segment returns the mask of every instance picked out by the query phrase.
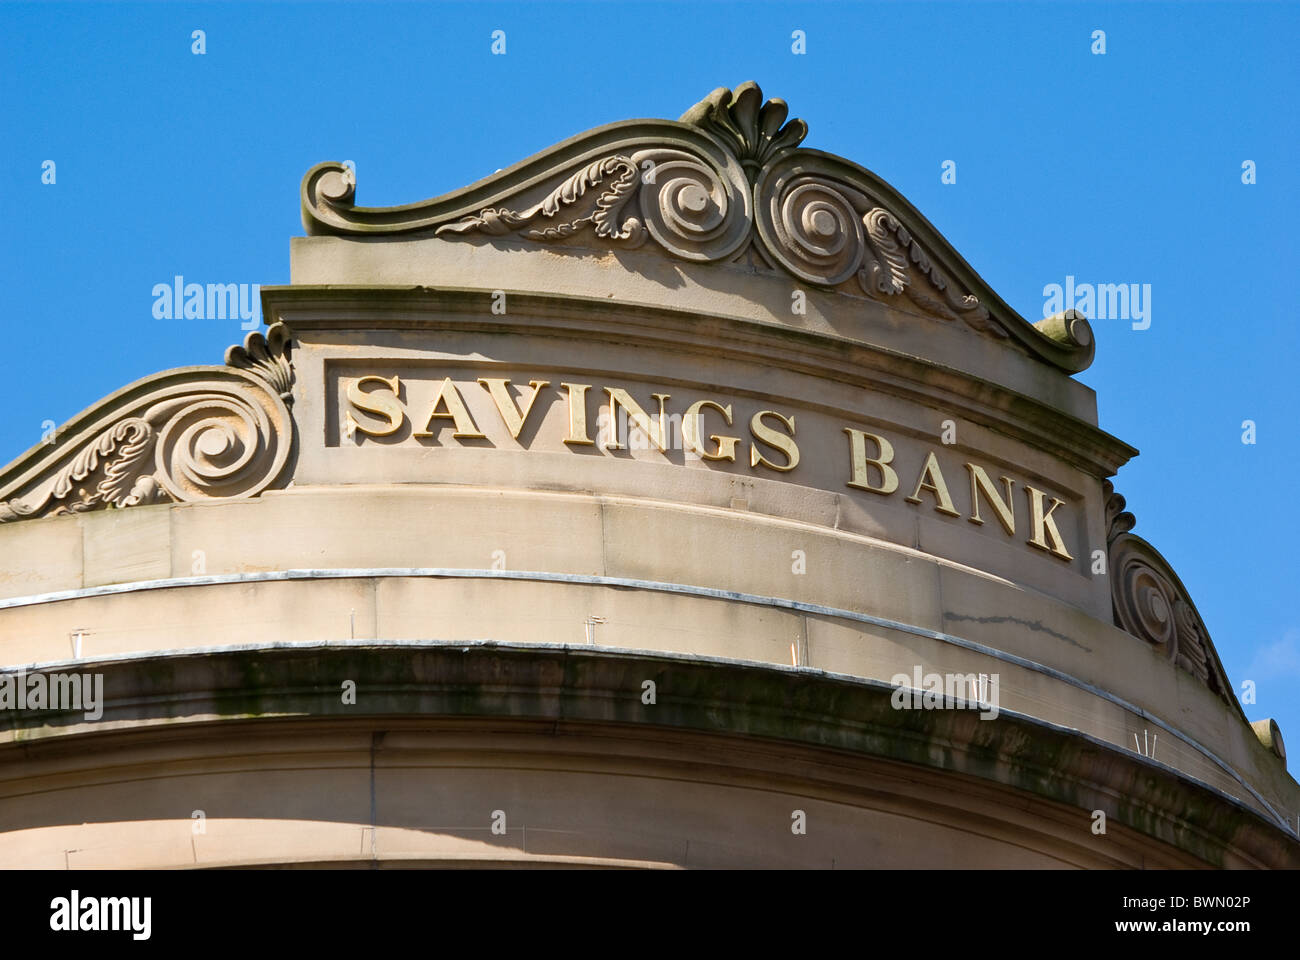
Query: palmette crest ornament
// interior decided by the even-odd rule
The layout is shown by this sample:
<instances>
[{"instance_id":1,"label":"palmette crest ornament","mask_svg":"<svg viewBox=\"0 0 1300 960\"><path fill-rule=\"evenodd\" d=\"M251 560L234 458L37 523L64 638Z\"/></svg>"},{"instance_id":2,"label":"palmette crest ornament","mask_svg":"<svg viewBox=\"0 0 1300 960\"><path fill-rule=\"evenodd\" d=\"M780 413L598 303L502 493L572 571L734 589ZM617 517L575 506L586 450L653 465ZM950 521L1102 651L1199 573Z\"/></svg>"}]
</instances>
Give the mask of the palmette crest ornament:
<instances>
[{"instance_id":1,"label":"palmette crest ornament","mask_svg":"<svg viewBox=\"0 0 1300 960\"><path fill-rule=\"evenodd\" d=\"M733 151L746 169L756 171L775 155L799 145L808 135L808 125L799 118L786 122L788 107L784 100L776 98L763 102L761 88L751 80L732 90L721 86L681 116L680 122L701 127L731 142Z\"/></svg>"},{"instance_id":2,"label":"palmette crest ornament","mask_svg":"<svg viewBox=\"0 0 1300 960\"><path fill-rule=\"evenodd\" d=\"M302 188L302 218L309 234L349 236L433 236L449 242L540 244L571 252L653 250L682 261L783 274L821 290L882 302L904 314L963 326L1024 351L1070 373L1090 364L1095 346L1086 319L1030 323L1005 304L924 217L882 179L848 160L801 146L809 131L781 99L764 99L760 86L749 81L733 89L718 88L676 120L632 120L595 128L461 190L419 203L389 208L356 207L353 170L336 162L321 164L306 173Z\"/></svg>"}]
</instances>

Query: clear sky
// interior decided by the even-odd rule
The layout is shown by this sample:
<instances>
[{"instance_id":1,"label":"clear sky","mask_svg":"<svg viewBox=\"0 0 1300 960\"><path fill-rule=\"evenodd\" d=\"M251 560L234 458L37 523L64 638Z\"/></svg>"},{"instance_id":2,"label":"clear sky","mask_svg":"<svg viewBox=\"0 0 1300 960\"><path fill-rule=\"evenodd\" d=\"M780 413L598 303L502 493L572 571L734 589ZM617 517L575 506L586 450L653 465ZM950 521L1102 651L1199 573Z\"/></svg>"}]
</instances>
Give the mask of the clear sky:
<instances>
[{"instance_id":1,"label":"clear sky","mask_svg":"<svg viewBox=\"0 0 1300 960\"><path fill-rule=\"evenodd\" d=\"M1143 451L1116 479L1145 536L1173 563L1203 615L1233 683L1256 681L1258 703L1244 707L1251 720L1272 715L1300 751L1300 615L1295 604L1300 515L1297 511L1296 243L1300 6L1274 3L729 4L694 3L0 4L0 166L7 197L0 251L6 329L0 462L38 441L44 420L60 422L129 381L168 367L221 362L223 348L243 338L239 320L154 320L152 288L179 274L194 282L286 284L290 236L302 234L297 190L304 171L323 159L355 162L360 204L410 203L459 187L594 125L638 116L675 118L712 89L754 79L811 125L806 145L846 156L884 176L923 212L1008 303L1032 321L1041 317L1048 283L1149 283L1150 328L1136 331L1128 320L1094 320L1098 359L1079 379L1098 392L1101 426ZM506 31L506 55L490 53L492 31ZM941 183L943 161L956 162L957 183ZM1243 444L1243 420L1255 421L1257 443ZM192 53L193 30L205 31L206 53ZM792 53L794 30L805 32L806 54ZM55 184L41 183L45 160L55 161ZM1105 54L1093 54L1093 31L1105 31ZM1242 184L1243 162L1254 162L1256 183Z\"/></svg>"}]
</instances>

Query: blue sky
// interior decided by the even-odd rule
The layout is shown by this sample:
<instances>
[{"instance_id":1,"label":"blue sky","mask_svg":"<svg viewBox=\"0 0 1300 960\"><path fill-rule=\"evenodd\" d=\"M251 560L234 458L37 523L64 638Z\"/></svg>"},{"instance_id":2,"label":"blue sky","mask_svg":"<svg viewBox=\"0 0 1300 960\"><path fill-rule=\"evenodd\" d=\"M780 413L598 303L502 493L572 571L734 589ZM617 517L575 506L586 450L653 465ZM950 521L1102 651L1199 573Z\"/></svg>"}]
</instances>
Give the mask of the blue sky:
<instances>
[{"instance_id":1,"label":"blue sky","mask_svg":"<svg viewBox=\"0 0 1300 960\"><path fill-rule=\"evenodd\" d=\"M850 157L889 180L929 218L1005 300L1031 320L1041 317L1045 284L1078 282L1151 284L1151 328L1137 332L1124 320L1096 320L1097 360L1079 379L1098 391L1102 427L1143 451L1116 479L1145 536L1172 562L1198 605L1234 684L1255 679L1259 703L1245 708L1252 719L1271 715L1300 744L1300 615L1296 611L1297 376L1294 308L1300 60L1291 48L1300 27L1297 4L728 4L701 2L656 4L0 4L0 172L7 189L2 255L8 346L3 362L7 416L0 420L0 461L38 441L44 420L61 421L130 380L168 367L219 362L225 347L243 338L238 321L154 321L152 287L179 274L195 282L287 283L289 236L301 235L297 190L302 173L322 159L355 161L362 205L407 203L456 188L594 125L637 116L674 118L715 87L755 79L811 125L806 145ZM507 55L490 55L490 33L506 30ZM957 184L940 183L942 161L957 162ZM192 30L206 31L206 54L191 53ZM56 184L41 184L42 161L56 161ZM807 54L791 53L792 31L805 31ZM1243 420L1257 423L1257 443L1241 443ZM1106 55L1093 55L1091 33L1106 31ZM1240 182L1244 160L1255 162L1257 184Z\"/></svg>"}]
</instances>

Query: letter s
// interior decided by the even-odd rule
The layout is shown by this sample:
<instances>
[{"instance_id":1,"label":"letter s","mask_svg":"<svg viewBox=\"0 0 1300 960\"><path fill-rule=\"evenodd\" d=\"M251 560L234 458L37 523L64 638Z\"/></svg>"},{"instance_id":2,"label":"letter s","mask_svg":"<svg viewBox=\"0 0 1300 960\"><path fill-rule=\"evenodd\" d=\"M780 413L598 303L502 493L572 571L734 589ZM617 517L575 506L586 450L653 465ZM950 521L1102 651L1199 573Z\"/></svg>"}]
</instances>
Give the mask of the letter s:
<instances>
[{"instance_id":1,"label":"letter s","mask_svg":"<svg viewBox=\"0 0 1300 960\"><path fill-rule=\"evenodd\" d=\"M371 436L388 436L398 431L404 421L405 415L399 400L401 386L399 377L395 375L391 380L375 375L369 375L358 378L347 386L346 398L352 406L361 411L385 417L388 422L386 426L372 426L358 422L349 410L346 416L348 437L358 431ZM388 386L392 393L392 397L363 392L361 387L368 382L377 382Z\"/></svg>"}]
</instances>

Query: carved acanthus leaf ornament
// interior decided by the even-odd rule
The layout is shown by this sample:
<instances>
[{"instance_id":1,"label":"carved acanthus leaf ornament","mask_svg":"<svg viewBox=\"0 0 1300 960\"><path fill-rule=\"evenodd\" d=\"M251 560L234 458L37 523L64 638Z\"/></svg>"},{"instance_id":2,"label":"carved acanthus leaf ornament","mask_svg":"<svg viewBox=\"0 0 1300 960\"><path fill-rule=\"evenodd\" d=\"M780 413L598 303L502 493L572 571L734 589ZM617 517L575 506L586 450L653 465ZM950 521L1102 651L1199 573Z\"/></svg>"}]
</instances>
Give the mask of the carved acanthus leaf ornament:
<instances>
[{"instance_id":1,"label":"carved acanthus leaf ornament","mask_svg":"<svg viewBox=\"0 0 1300 960\"><path fill-rule=\"evenodd\" d=\"M292 384L289 330L277 323L266 334L250 333L242 345L228 348L225 367L189 368L165 372L135 383L56 431L53 444L41 444L10 466L0 481L0 522L170 501L181 502L254 496L283 477L293 442L293 422L288 406Z\"/></svg>"},{"instance_id":2,"label":"carved acanthus leaf ornament","mask_svg":"<svg viewBox=\"0 0 1300 960\"><path fill-rule=\"evenodd\" d=\"M765 100L758 84L746 83L734 89L718 88L676 121L628 121L597 128L464 189L421 203L391 208L355 207L355 179L350 167L324 163L308 172L302 186L303 221L309 233L363 236L430 234L449 240L465 238L504 239L562 247L631 249L650 242L672 257L693 262L730 263L744 259L750 269L781 270L810 285L880 301L945 322L959 322L998 340L1012 339L1046 361L1073 373L1090 363L1094 346L1085 319L1066 325L1029 324L1002 301L911 205L876 175L844 159L800 146L809 129L780 99Z\"/></svg>"}]
</instances>

